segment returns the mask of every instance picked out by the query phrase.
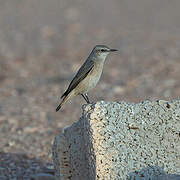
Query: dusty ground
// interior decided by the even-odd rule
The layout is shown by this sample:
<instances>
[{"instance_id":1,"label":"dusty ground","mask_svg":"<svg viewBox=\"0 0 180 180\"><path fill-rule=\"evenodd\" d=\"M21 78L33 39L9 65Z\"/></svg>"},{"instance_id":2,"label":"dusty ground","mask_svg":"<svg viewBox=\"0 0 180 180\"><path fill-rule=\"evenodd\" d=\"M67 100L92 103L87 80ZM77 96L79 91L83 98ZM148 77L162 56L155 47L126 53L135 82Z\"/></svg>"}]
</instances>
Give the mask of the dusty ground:
<instances>
[{"instance_id":1,"label":"dusty ground","mask_svg":"<svg viewBox=\"0 0 180 180\"><path fill-rule=\"evenodd\" d=\"M126 101L137 102L147 99L164 99L168 100L176 98L178 99L180 94L180 78L179 74L180 66L180 12L179 10L180 4L179 0L170 1L166 0L151 0L147 1L141 0L129 0L123 1L115 0L111 1L105 0L93 1L89 0L85 2L80 0L74 1L45 0L19 1L6 0L0 2L0 114L0 179L28 179L32 173L50 171L46 168L52 169L51 150L51 144L54 137L57 133L61 132L62 128L78 120L81 113L81 106L85 101L80 97L75 98L64 106L57 114L55 111L60 96L67 87L69 82L79 67L90 52L93 46L97 44L104 44L119 49L119 52L109 56L105 66L103 75L100 82L96 88L89 94L92 101L104 100L107 101Z\"/></svg>"}]
</instances>

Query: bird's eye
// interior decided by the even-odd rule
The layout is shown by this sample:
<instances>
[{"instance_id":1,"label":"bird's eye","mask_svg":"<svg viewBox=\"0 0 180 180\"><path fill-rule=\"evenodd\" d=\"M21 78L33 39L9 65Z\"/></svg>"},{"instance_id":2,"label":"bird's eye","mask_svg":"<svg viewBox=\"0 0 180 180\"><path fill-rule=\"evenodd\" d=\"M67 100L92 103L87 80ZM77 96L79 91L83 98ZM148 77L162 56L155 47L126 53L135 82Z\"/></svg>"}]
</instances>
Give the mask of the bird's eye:
<instances>
[{"instance_id":1,"label":"bird's eye","mask_svg":"<svg viewBox=\"0 0 180 180\"><path fill-rule=\"evenodd\" d=\"M106 52L106 50L105 49L101 49L101 52Z\"/></svg>"}]
</instances>

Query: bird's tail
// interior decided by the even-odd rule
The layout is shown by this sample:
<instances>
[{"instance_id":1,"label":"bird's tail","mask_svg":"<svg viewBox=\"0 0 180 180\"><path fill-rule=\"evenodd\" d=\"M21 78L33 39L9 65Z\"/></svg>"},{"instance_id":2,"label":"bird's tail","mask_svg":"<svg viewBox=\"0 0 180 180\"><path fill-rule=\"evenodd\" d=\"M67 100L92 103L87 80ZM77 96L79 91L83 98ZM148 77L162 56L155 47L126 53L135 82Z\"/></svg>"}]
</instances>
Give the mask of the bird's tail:
<instances>
[{"instance_id":1,"label":"bird's tail","mask_svg":"<svg viewBox=\"0 0 180 180\"><path fill-rule=\"evenodd\" d=\"M62 106L71 98L73 94L71 93L70 93L64 97L61 102L56 109L56 112L59 111Z\"/></svg>"}]
</instances>

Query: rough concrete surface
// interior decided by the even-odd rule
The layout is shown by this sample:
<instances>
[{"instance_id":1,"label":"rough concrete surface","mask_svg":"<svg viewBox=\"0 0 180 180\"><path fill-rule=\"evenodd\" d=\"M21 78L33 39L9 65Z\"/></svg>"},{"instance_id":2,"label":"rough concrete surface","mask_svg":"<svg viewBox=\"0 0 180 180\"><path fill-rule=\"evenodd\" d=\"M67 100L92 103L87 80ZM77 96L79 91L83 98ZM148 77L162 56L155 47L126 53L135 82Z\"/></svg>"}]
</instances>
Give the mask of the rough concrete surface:
<instances>
[{"instance_id":1,"label":"rough concrete surface","mask_svg":"<svg viewBox=\"0 0 180 180\"><path fill-rule=\"evenodd\" d=\"M163 177L169 180L168 176L176 179L180 179L180 101L176 100L169 102L162 100L156 101L144 101L138 104L123 102L108 102L100 101L95 104L85 105L83 107L83 113L79 121L73 124L72 126L65 128L62 134L56 136L53 147L53 154L56 171L56 176L61 175L62 180L69 175L69 179L90 179L111 180L126 179L130 180L139 179L151 179L156 180ZM70 167L70 172L61 173L64 171L63 170L61 162L67 158L67 166Z\"/></svg>"},{"instance_id":2,"label":"rough concrete surface","mask_svg":"<svg viewBox=\"0 0 180 180\"><path fill-rule=\"evenodd\" d=\"M152 100L163 99L168 101L180 97L180 0L85 0L0 0L0 179L14 179L30 180L31 175L38 175L42 173L49 173L53 175L54 168L52 164L51 151L52 140L56 134L60 133L63 128L78 120L81 113L81 105L86 102L80 97L76 97L66 104L59 113L55 113L55 109L60 100L59 98L66 89L69 83L92 49L97 44L105 44L113 48L119 49L118 53L112 54L107 60L104 67L103 74L96 88L89 93L90 100L94 102L102 100L109 101L124 101L137 103L147 99Z\"/></svg>"}]
</instances>

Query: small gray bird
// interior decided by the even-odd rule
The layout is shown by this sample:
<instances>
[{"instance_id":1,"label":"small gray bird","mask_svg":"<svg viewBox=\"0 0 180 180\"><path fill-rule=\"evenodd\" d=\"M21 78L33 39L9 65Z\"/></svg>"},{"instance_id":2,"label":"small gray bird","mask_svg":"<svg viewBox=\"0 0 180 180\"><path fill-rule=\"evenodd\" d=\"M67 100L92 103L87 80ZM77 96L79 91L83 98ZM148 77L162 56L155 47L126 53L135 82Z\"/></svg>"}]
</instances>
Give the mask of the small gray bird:
<instances>
[{"instance_id":1,"label":"small gray bird","mask_svg":"<svg viewBox=\"0 0 180 180\"><path fill-rule=\"evenodd\" d=\"M85 62L84 63L80 68L75 76L71 82L68 88L61 97L62 98L63 98L61 102L57 108L56 107L56 111L57 111L70 99L75 96L80 95L84 98L87 103L90 103L89 99L87 95L88 92L95 87L99 80L102 73L103 68L105 60L108 54L111 52L118 51L115 49L111 49L108 47L104 45L96 45Z\"/></svg>"}]
</instances>

